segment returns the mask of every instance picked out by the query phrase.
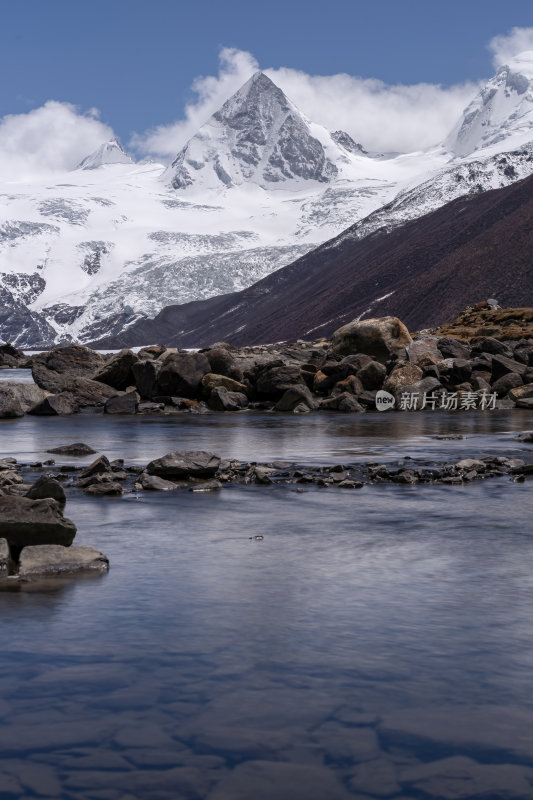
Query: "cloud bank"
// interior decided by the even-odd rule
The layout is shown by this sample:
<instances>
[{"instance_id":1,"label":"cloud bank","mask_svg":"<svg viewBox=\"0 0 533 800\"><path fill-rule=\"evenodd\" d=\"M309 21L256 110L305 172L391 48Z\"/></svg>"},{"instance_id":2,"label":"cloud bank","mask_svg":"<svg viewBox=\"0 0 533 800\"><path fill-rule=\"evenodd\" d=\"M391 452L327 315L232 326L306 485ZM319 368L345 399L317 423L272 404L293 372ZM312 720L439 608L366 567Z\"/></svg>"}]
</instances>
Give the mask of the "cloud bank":
<instances>
[{"instance_id":1,"label":"cloud bank","mask_svg":"<svg viewBox=\"0 0 533 800\"><path fill-rule=\"evenodd\" d=\"M86 113L80 113L73 104L49 101L42 106L27 113L14 115L8 115L0 119L0 180L31 180L58 171L72 169L88 154L114 135L112 129L98 120L98 112L93 109Z\"/></svg>"},{"instance_id":2,"label":"cloud bank","mask_svg":"<svg viewBox=\"0 0 533 800\"><path fill-rule=\"evenodd\" d=\"M310 119L332 130L343 129L368 149L389 152L409 152L428 147L444 139L455 122L478 89L478 84L468 83L447 88L437 85L424 83L413 85L389 85L377 79L369 79L343 74L328 76L314 76L289 68L263 70ZM260 66L253 55L245 51L226 48L220 52L220 67L218 76L200 77L194 81L192 88L196 95L195 100L186 107L184 118L172 124L159 126L143 134L134 136L129 145L144 155L153 155L165 159L172 158L197 130Z\"/></svg>"},{"instance_id":3,"label":"cloud bank","mask_svg":"<svg viewBox=\"0 0 533 800\"><path fill-rule=\"evenodd\" d=\"M493 54L493 63L496 68L508 63L513 57L520 53L527 51L533 51L533 27L513 27L507 34L494 37L489 43L488 48Z\"/></svg>"}]
</instances>

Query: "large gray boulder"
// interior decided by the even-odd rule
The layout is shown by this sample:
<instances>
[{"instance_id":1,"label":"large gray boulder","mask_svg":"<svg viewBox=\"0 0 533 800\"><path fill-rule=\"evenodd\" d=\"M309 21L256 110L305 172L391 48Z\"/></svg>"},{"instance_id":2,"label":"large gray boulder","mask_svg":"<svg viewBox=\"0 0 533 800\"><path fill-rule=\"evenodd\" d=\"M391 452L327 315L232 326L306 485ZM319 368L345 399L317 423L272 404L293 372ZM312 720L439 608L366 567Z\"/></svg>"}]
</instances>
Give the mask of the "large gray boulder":
<instances>
[{"instance_id":1,"label":"large gray boulder","mask_svg":"<svg viewBox=\"0 0 533 800\"><path fill-rule=\"evenodd\" d=\"M60 506L55 500L51 499L34 500L24 497L6 495L0 497L0 538L6 538L11 547L22 547L27 545L60 544L68 547L72 542L76 533L76 527L72 521L64 517Z\"/></svg>"},{"instance_id":2,"label":"large gray boulder","mask_svg":"<svg viewBox=\"0 0 533 800\"><path fill-rule=\"evenodd\" d=\"M20 554L18 573L20 577L54 576L59 574L86 571L93 571L106 572L109 568L109 561L107 557L94 548L86 546L78 546L68 547L50 544L51 545L28 546L24 547Z\"/></svg>"},{"instance_id":3,"label":"large gray boulder","mask_svg":"<svg viewBox=\"0 0 533 800\"><path fill-rule=\"evenodd\" d=\"M100 354L81 345L70 345L37 355L33 358L32 369L33 379L38 386L53 393L58 393L64 390L69 382L75 377L91 377L98 369L104 365L104 359Z\"/></svg>"},{"instance_id":4,"label":"large gray boulder","mask_svg":"<svg viewBox=\"0 0 533 800\"><path fill-rule=\"evenodd\" d=\"M137 405L139 401L139 397L136 391L130 391L130 392L112 397L107 400L104 406L104 413L109 414L135 414L137 409Z\"/></svg>"},{"instance_id":5,"label":"large gray boulder","mask_svg":"<svg viewBox=\"0 0 533 800\"><path fill-rule=\"evenodd\" d=\"M157 385L159 395L178 396L196 398L201 390L201 383L203 376L212 371L206 356L200 353L184 353L174 352L165 358L158 376Z\"/></svg>"},{"instance_id":6,"label":"large gray boulder","mask_svg":"<svg viewBox=\"0 0 533 800\"><path fill-rule=\"evenodd\" d=\"M149 474L153 474L166 479L176 479L192 477L211 477L219 470L220 458L215 454L204 451L175 451L151 462L147 465L146 470Z\"/></svg>"},{"instance_id":7,"label":"large gray boulder","mask_svg":"<svg viewBox=\"0 0 533 800\"><path fill-rule=\"evenodd\" d=\"M389 360L391 356L399 354L412 343L412 339L406 327L397 317L388 316L380 318L374 318L351 322L337 330L332 337L331 348L333 352L342 355L364 353L383 363Z\"/></svg>"},{"instance_id":8,"label":"large gray boulder","mask_svg":"<svg viewBox=\"0 0 533 800\"><path fill-rule=\"evenodd\" d=\"M124 390L133 385L135 381L132 368L138 361L138 356L128 349L123 349L119 353L114 355L101 367L96 371L92 377L93 380L106 384L117 390Z\"/></svg>"},{"instance_id":9,"label":"large gray boulder","mask_svg":"<svg viewBox=\"0 0 533 800\"><path fill-rule=\"evenodd\" d=\"M298 409L298 411L312 411L318 407L318 403L313 397L308 387L302 385L298 385L286 390L275 406L275 410L279 412L293 412Z\"/></svg>"},{"instance_id":10,"label":"large gray boulder","mask_svg":"<svg viewBox=\"0 0 533 800\"><path fill-rule=\"evenodd\" d=\"M210 372L228 377L241 383L244 374L229 351L223 347L214 347L204 352L205 355L210 365Z\"/></svg>"},{"instance_id":11,"label":"large gray boulder","mask_svg":"<svg viewBox=\"0 0 533 800\"><path fill-rule=\"evenodd\" d=\"M65 492L61 484L55 479L48 475L43 475L33 484L31 488L26 494L27 497L33 500L37 500L51 498L57 501L60 505L64 505L66 501L66 497Z\"/></svg>"},{"instance_id":12,"label":"large gray boulder","mask_svg":"<svg viewBox=\"0 0 533 800\"><path fill-rule=\"evenodd\" d=\"M147 359L135 363L132 367L132 373L134 378L134 382L141 397L147 399L152 399L157 393L157 379L162 365L159 360Z\"/></svg>"},{"instance_id":13,"label":"large gray boulder","mask_svg":"<svg viewBox=\"0 0 533 800\"><path fill-rule=\"evenodd\" d=\"M40 402L46 397L48 393L34 384L29 384L10 382L2 382L0 385L0 394L5 392L16 398L21 407L23 412L26 412L35 405Z\"/></svg>"},{"instance_id":14,"label":"large gray boulder","mask_svg":"<svg viewBox=\"0 0 533 800\"><path fill-rule=\"evenodd\" d=\"M237 411L241 410L247 406L248 402L246 395L242 392L230 391L223 386L215 386L211 391L208 401L209 408L215 411Z\"/></svg>"},{"instance_id":15,"label":"large gray boulder","mask_svg":"<svg viewBox=\"0 0 533 800\"><path fill-rule=\"evenodd\" d=\"M305 385L301 369L298 365L291 365L275 364L268 367L261 371L257 379L256 388L259 395L274 399L280 399L287 389L291 388L296 385Z\"/></svg>"},{"instance_id":16,"label":"large gray boulder","mask_svg":"<svg viewBox=\"0 0 533 800\"><path fill-rule=\"evenodd\" d=\"M7 389L0 384L0 419L10 419L19 418L24 416L24 412L20 403L20 402L13 392L8 387Z\"/></svg>"},{"instance_id":17,"label":"large gray boulder","mask_svg":"<svg viewBox=\"0 0 533 800\"><path fill-rule=\"evenodd\" d=\"M29 415L44 416L60 416L69 415L79 412L79 407L71 393L67 392L63 392L56 394L51 394L47 396L28 411Z\"/></svg>"}]
</instances>

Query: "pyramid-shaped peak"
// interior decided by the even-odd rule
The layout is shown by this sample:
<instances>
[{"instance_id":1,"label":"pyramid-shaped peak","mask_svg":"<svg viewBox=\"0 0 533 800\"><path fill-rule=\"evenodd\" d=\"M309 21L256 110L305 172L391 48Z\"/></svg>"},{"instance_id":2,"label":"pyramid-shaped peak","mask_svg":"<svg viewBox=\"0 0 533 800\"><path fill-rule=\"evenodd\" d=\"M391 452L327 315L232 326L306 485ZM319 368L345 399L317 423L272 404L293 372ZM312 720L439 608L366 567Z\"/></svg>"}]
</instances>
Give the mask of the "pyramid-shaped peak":
<instances>
[{"instance_id":1,"label":"pyramid-shaped peak","mask_svg":"<svg viewBox=\"0 0 533 800\"><path fill-rule=\"evenodd\" d=\"M94 169L107 164L132 164L133 162L130 156L125 152L117 138L112 139L103 143L92 153L83 159L75 169Z\"/></svg>"},{"instance_id":2,"label":"pyramid-shaped peak","mask_svg":"<svg viewBox=\"0 0 533 800\"><path fill-rule=\"evenodd\" d=\"M490 79L466 109L461 119L446 141L446 145L458 156L463 156L496 144L500 150L512 149L533 141L533 51L527 51L510 59L508 64L501 66L494 77Z\"/></svg>"},{"instance_id":3,"label":"pyramid-shaped peak","mask_svg":"<svg viewBox=\"0 0 533 800\"><path fill-rule=\"evenodd\" d=\"M337 162L346 163L348 155L346 149L339 146L325 129L310 122L265 73L258 71L247 80L200 129L187 143L164 173L163 179L176 189L192 187L199 189L217 189L251 183L265 188L290 182L294 185L307 181L329 182L338 176Z\"/></svg>"}]
</instances>

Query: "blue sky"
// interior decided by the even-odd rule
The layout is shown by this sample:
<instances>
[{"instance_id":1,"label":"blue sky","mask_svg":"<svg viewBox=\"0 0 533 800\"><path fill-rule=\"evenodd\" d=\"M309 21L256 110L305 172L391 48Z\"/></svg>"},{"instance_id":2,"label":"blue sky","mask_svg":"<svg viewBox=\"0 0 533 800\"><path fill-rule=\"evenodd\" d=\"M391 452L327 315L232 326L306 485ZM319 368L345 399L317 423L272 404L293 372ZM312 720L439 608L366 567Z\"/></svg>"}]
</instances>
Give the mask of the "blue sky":
<instances>
[{"instance_id":1,"label":"blue sky","mask_svg":"<svg viewBox=\"0 0 533 800\"><path fill-rule=\"evenodd\" d=\"M100 109L103 118L126 140L131 132L176 119L190 95L191 82L196 76L216 73L218 52L222 46L251 51L262 67L289 67L313 74L346 73L379 78L388 83L416 83L425 81L448 84L489 76L492 70L487 41L513 27L533 25L533 8L530 0L501 2L470 0L383 0L379 2L332 0L318 3L296 0L257 2L237 0L186 2L179 0L20 0L2 3L0 115L23 112L51 98Z\"/></svg>"},{"instance_id":2,"label":"blue sky","mask_svg":"<svg viewBox=\"0 0 533 800\"><path fill-rule=\"evenodd\" d=\"M376 3L344 0L270 0L264 3L239 0L205 0L196 3L168 0L4 0L0 34L0 153L46 146L48 136L56 137L74 111L48 106L33 119L28 114L50 100L74 104L82 115L92 108L99 109L100 126L81 120L80 149L114 132L140 155L152 154L163 159L170 157L219 104L258 66L267 71L307 115L330 128L344 128L370 149L403 150L425 147L442 138L480 86L479 81L494 74L493 57L487 43L515 27L528 29L533 48L533 11L531 0L382 0ZM76 137L74 132L58 165L71 163ZM349 86L338 77L343 73L355 77ZM14 120L6 130L5 115L20 115ZM313 77L338 76L328 84ZM411 87L400 91L389 88L399 85ZM380 84L365 83L365 79L379 79ZM213 76L210 80L198 81L199 76Z\"/></svg>"}]
</instances>

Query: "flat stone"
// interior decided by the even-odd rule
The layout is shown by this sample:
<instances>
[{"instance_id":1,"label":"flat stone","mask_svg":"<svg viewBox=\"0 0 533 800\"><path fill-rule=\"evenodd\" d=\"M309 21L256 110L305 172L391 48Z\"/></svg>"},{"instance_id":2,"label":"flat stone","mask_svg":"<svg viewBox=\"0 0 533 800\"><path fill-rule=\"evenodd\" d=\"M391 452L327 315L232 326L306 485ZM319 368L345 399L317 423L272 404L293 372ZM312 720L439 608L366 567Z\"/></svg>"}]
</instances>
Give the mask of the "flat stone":
<instances>
[{"instance_id":1,"label":"flat stone","mask_svg":"<svg viewBox=\"0 0 533 800\"><path fill-rule=\"evenodd\" d=\"M209 481L197 484L189 488L189 491L196 492L211 492L220 490L222 488L222 484L217 480Z\"/></svg>"},{"instance_id":2,"label":"flat stone","mask_svg":"<svg viewBox=\"0 0 533 800\"><path fill-rule=\"evenodd\" d=\"M118 483L113 481L97 482L84 489L85 493L94 496L122 496L124 493L124 488Z\"/></svg>"},{"instance_id":3,"label":"flat stone","mask_svg":"<svg viewBox=\"0 0 533 800\"><path fill-rule=\"evenodd\" d=\"M164 456L149 463L146 468L146 472L165 478L210 477L216 473L220 464L220 458L214 454L204 451L174 451Z\"/></svg>"},{"instance_id":4,"label":"flat stone","mask_svg":"<svg viewBox=\"0 0 533 800\"><path fill-rule=\"evenodd\" d=\"M75 456L83 456L95 454L97 451L85 443L72 443L74 444L64 445L50 449L46 451L47 453L64 455Z\"/></svg>"},{"instance_id":5,"label":"flat stone","mask_svg":"<svg viewBox=\"0 0 533 800\"><path fill-rule=\"evenodd\" d=\"M155 475L151 475L145 472L139 476L139 482L143 490L166 491L173 490L177 488L175 483L172 482L159 477Z\"/></svg>"},{"instance_id":6,"label":"flat stone","mask_svg":"<svg viewBox=\"0 0 533 800\"><path fill-rule=\"evenodd\" d=\"M89 570L107 571L109 567L109 562L106 556L94 548L86 546L79 546L65 547L58 545L40 545L38 546L27 546L22 549L20 556L18 573L20 577L51 575Z\"/></svg>"}]
</instances>

